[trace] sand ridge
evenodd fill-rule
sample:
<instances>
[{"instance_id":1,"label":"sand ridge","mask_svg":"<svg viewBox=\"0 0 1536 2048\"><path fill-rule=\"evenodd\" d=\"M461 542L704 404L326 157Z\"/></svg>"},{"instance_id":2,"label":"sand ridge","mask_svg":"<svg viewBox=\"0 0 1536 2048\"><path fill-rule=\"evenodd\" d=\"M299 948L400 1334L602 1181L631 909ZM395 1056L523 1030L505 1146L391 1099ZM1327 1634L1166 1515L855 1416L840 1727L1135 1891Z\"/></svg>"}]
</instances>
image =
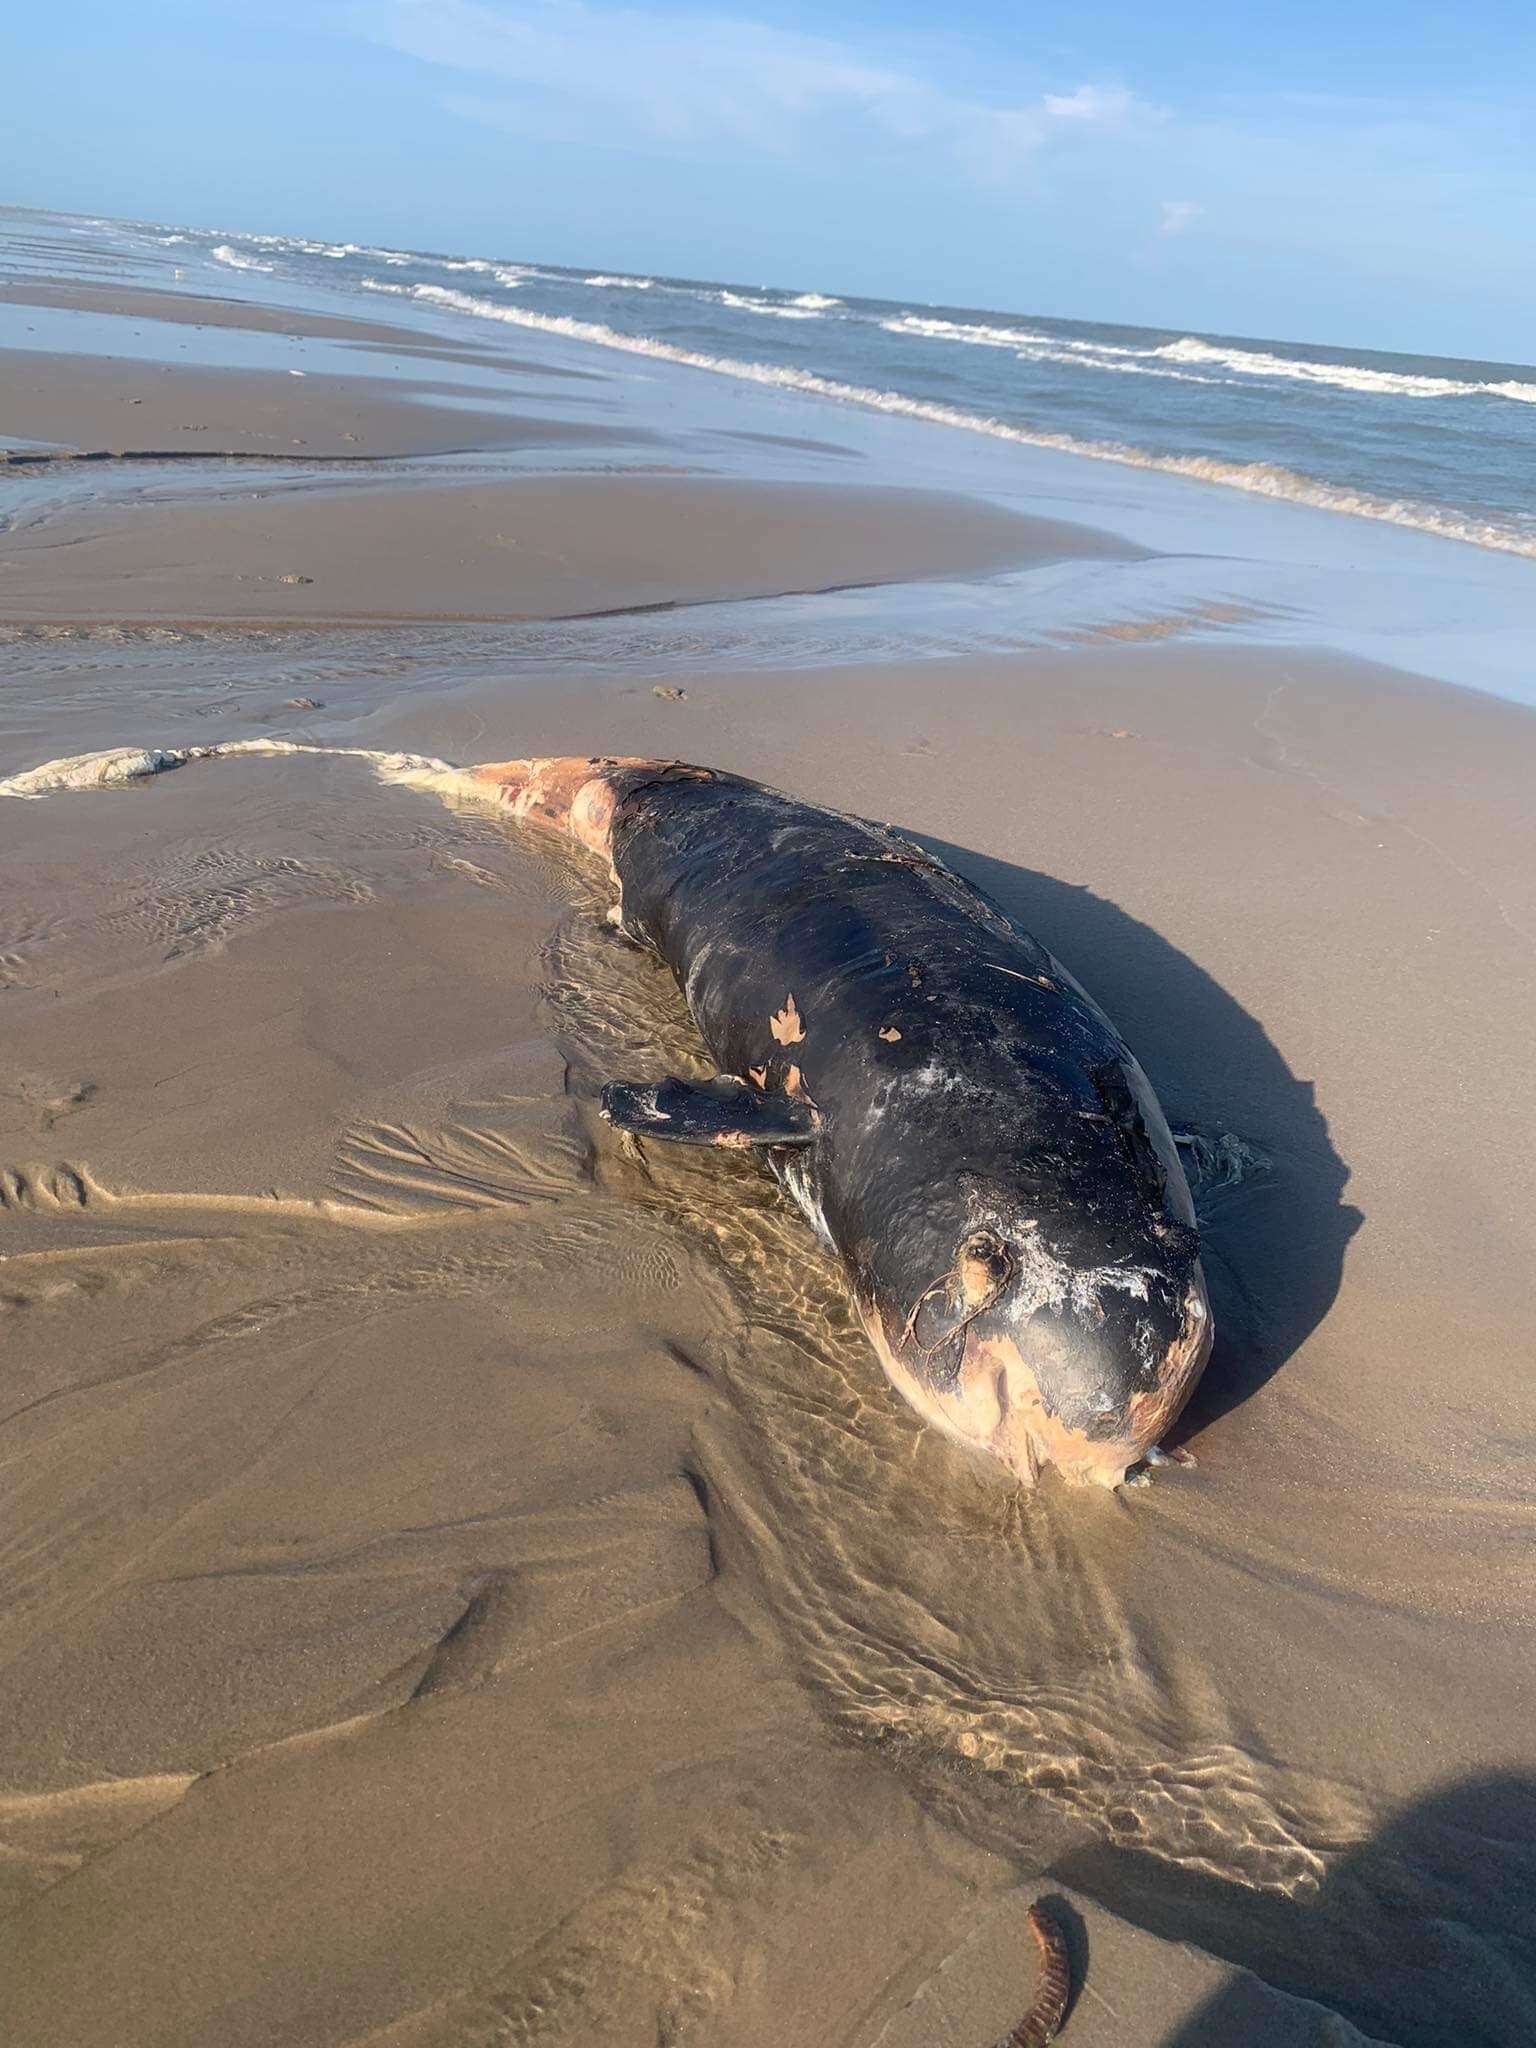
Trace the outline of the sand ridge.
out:
<instances>
[{"instance_id":1,"label":"sand ridge","mask_svg":"<svg viewBox=\"0 0 1536 2048\"><path fill-rule=\"evenodd\" d=\"M441 484L420 479L404 487L264 492L250 483L212 503L147 506L134 500L53 514L0 538L0 619L217 621L491 619L545 619L999 571L1055 561L1136 559L1142 551L1089 529L1016 515L951 496L821 483L808 487L634 474Z\"/></svg>"},{"instance_id":2,"label":"sand ridge","mask_svg":"<svg viewBox=\"0 0 1536 2048\"><path fill-rule=\"evenodd\" d=\"M425 358L415 378L374 379L289 365L264 371L142 362L130 366L108 355L64 357L10 350L0 412L0 468L24 468L70 459L93 462L230 461L348 465L476 451L536 449L549 446L646 446L652 438L639 428L530 414L494 402L517 393L435 379Z\"/></svg>"}]
</instances>

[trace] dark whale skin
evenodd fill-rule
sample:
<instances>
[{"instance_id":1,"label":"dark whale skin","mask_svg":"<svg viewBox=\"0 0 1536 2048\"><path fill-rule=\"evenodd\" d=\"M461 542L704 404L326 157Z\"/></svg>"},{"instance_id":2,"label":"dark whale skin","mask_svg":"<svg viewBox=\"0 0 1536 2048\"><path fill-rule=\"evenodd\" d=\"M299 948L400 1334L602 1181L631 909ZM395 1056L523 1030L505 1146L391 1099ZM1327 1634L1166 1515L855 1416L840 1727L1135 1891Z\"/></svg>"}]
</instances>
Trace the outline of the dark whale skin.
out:
<instances>
[{"instance_id":1,"label":"dark whale skin","mask_svg":"<svg viewBox=\"0 0 1536 2048\"><path fill-rule=\"evenodd\" d=\"M620 925L667 961L719 1070L805 1107L816 1140L768 1149L773 1170L843 1263L857 1306L890 1378L924 1416L1031 1482L1049 1461L1072 1479L1115 1485L1164 1433L1202 1370L1212 1338L1192 1203L1170 1131L1143 1072L1110 1022L1052 955L979 891L901 835L718 772L665 764L591 763L606 772L607 851L621 888Z\"/></svg>"},{"instance_id":2,"label":"dark whale skin","mask_svg":"<svg viewBox=\"0 0 1536 2048\"><path fill-rule=\"evenodd\" d=\"M892 1382L923 1417L1031 1484L1048 1463L1070 1480L1114 1486L1162 1437L1203 1369L1212 1335L1192 1204L1172 1138L1146 1078L1111 1023L1057 961L992 901L899 834L707 768L647 759L548 757L485 764L464 773L469 787L521 819L562 830L605 860L620 894L612 918L667 961L721 1073L704 1086L670 1077L618 1078L603 1091L603 1114L622 1129L689 1142L757 1147L842 1263L867 1332Z\"/></svg>"}]
</instances>

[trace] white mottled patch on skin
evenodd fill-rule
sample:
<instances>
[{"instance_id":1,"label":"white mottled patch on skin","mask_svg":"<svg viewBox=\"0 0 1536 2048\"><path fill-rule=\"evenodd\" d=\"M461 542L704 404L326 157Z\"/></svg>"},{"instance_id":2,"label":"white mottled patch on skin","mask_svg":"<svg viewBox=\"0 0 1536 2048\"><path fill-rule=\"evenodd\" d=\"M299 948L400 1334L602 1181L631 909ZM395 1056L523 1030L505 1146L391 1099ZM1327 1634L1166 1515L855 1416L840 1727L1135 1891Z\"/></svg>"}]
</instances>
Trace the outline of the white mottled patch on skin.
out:
<instances>
[{"instance_id":1,"label":"white mottled patch on skin","mask_svg":"<svg viewBox=\"0 0 1536 2048\"><path fill-rule=\"evenodd\" d=\"M1091 1315L1101 1307L1100 1297L1107 1292L1119 1292L1146 1301L1153 1269L1143 1265L1110 1263L1085 1269L1076 1267L1052 1253L1040 1237L1037 1219L1019 1220L994 1211L976 1215L976 1226L993 1232L1013 1249L1016 1267L1009 1297L1023 1319L1043 1308L1059 1311L1068 1308L1080 1315Z\"/></svg>"},{"instance_id":2,"label":"white mottled patch on skin","mask_svg":"<svg viewBox=\"0 0 1536 2048\"><path fill-rule=\"evenodd\" d=\"M707 942L700 947L689 968L684 991L685 1000L692 1013L696 987L700 975L714 949L712 942Z\"/></svg>"},{"instance_id":3,"label":"white mottled patch on skin","mask_svg":"<svg viewBox=\"0 0 1536 2048\"><path fill-rule=\"evenodd\" d=\"M901 1087L908 1091L921 1094L949 1091L964 1085L963 1077L945 1068L936 1060L931 1060L922 1067L902 1077Z\"/></svg>"},{"instance_id":4,"label":"white mottled patch on skin","mask_svg":"<svg viewBox=\"0 0 1536 2048\"><path fill-rule=\"evenodd\" d=\"M835 1249L833 1238L823 1210L815 1194L809 1161L798 1154L775 1164L781 1182L824 1244Z\"/></svg>"}]
</instances>

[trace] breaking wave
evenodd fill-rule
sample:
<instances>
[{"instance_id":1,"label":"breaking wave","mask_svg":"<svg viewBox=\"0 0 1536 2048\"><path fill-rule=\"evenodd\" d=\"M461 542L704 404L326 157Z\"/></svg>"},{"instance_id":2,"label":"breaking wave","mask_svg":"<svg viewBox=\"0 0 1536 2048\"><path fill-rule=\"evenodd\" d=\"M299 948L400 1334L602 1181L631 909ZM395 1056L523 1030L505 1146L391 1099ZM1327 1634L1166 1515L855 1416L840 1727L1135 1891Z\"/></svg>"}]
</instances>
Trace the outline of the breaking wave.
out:
<instances>
[{"instance_id":1,"label":"breaking wave","mask_svg":"<svg viewBox=\"0 0 1536 2048\"><path fill-rule=\"evenodd\" d=\"M1429 399L1480 395L1536 404L1536 382L1469 380L1283 356L1189 337L1143 348L1043 334L1031 329L905 314L880 323L891 334L969 345L1013 350L1024 358L1200 382L1230 382L1234 376L1293 380L1374 395Z\"/></svg>"},{"instance_id":2,"label":"breaking wave","mask_svg":"<svg viewBox=\"0 0 1536 2048\"><path fill-rule=\"evenodd\" d=\"M649 290L653 288L655 280L651 278L604 274L600 273L585 277L582 281L586 286L640 290Z\"/></svg>"},{"instance_id":3,"label":"breaking wave","mask_svg":"<svg viewBox=\"0 0 1536 2048\"><path fill-rule=\"evenodd\" d=\"M1475 381L1278 356L1264 351L1252 351L1187 337L1154 350L1157 357L1180 363L1219 366L1242 375L1285 378L1361 392L1426 399L1483 395L1536 404L1536 384L1514 380Z\"/></svg>"},{"instance_id":4,"label":"breaking wave","mask_svg":"<svg viewBox=\"0 0 1536 2048\"><path fill-rule=\"evenodd\" d=\"M775 317L803 320L819 318L819 309L796 301L786 304L763 300L724 289L707 295L713 302L737 309Z\"/></svg>"},{"instance_id":5,"label":"breaking wave","mask_svg":"<svg viewBox=\"0 0 1536 2048\"><path fill-rule=\"evenodd\" d=\"M1446 508L1330 484L1267 462L1239 463L1212 457L1156 454L1127 444L1086 441L1068 434L1028 428L892 391L849 384L794 368L711 355L642 336L627 335L597 323L501 305L438 285L399 286L364 278L365 288L410 296L471 315L771 387L805 391L821 397L1007 441L1189 478L1269 498L1380 521L1536 560L1536 537Z\"/></svg>"},{"instance_id":6,"label":"breaking wave","mask_svg":"<svg viewBox=\"0 0 1536 2048\"><path fill-rule=\"evenodd\" d=\"M956 342L969 345L1016 349L1027 346L1052 346L1050 338L1022 328L1002 327L981 323L962 323L935 317L905 314L881 323L884 330L895 334Z\"/></svg>"},{"instance_id":7,"label":"breaking wave","mask_svg":"<svg viewBox=\"0 0 1536 2048\"><path fill-rule=\"evenodd\" d=\"M1150 359L1157 352L1041 335L1030 330L968 324L910 315L880 323L891 334L961 342L967 345L1006 348L1021 361L1055 363L1199 384L1232 381L1154 365Z\"/></svg>"},{"instance_id":8,"label":"breaking wave","mask_svg":"<svg viewBox=\"0 0 1536 2048\"><path fill-rule=\"evenodd\" d=\"M232 269L250 272L272 273L274 266L251 256L242 254L227 244L219 244L211 251L212 259Z\"/></svg>"}]
</instances>

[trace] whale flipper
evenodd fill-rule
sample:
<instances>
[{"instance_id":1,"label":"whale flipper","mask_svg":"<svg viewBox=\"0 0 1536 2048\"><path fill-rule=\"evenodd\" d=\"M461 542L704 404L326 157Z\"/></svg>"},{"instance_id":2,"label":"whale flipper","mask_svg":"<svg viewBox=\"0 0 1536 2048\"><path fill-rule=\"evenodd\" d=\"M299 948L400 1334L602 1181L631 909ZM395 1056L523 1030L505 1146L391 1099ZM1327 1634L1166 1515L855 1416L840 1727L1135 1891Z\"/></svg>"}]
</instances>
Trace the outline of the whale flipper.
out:
<instances>
[{"instance_id":1,"label":"whale flipper","mask_svg":"<svg viewBox=\"0 0 1536 2048\"><path fill-rule=\"evenodd\" d=\"M606 1121L621 1130L693 1144L736 1148L810 1145L818 1138L817 1114L807 1102L762 1092L731 1076L719 1076L705 1083L692 1083L670 1076L659 1082L613 1082L602 1088L601 1112Z\"/></svg>"}]
</instances>

